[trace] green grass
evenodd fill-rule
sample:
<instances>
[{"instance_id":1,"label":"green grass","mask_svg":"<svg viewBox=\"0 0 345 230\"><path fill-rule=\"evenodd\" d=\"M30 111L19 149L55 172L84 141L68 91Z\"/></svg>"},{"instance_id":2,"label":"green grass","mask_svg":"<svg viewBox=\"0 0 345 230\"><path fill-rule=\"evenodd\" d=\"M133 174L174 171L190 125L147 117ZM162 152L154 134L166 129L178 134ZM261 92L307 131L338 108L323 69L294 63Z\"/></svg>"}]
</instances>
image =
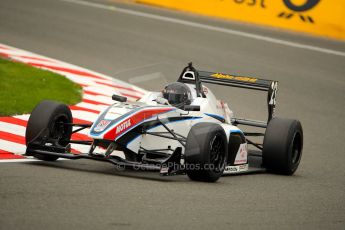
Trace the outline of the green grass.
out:
<instances>
[{"instance_id":1,"label":"green grass","mask_svg":"<svg viewBox=\"0 0 345 230\"><path fill-rule=\"evenodd\" d=\"M25 64L3 59L0 58L0 116L16 115L30 113L37 103L45 99L53 100L69 104L75 104L81 101L82 95L81 97L82 90L80 86L67 79L63 76L48 71L35 68Z\"/></svg>"}]
</instances>

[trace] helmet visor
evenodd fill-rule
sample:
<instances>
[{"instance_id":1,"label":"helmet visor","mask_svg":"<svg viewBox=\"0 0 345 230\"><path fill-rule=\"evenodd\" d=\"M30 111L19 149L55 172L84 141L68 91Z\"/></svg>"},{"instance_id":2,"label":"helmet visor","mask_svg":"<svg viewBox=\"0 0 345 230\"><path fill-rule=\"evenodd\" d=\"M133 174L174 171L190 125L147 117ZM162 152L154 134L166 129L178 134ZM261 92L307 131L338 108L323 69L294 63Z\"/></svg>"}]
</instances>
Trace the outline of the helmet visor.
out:
<instances>
[{"instance_id":1,"label":"helmet visor","mask_svg":"<svg viewBox=\"0 0 345 230\"><path fill-rule=\"evenodd\" d=\"M171 105L178 105L184 102L184 94L170 93L166 93L164 94L164 98L166 98Z\"/></svg>"}]
</instances>

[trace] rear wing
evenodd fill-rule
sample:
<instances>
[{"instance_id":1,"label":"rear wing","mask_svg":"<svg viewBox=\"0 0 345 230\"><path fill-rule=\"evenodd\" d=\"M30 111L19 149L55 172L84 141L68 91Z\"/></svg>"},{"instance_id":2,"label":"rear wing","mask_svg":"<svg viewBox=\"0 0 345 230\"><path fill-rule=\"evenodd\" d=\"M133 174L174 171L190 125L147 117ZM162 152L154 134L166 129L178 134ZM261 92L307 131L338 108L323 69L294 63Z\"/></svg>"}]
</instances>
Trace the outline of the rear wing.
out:
<instances>
[{"instance_id":1,"label":"rear wing","mask_svg":"<svg viewBox=\"0 0 345 230\"><path fill-rule=\"evenodd\" d=\"M187 83L196 83L197 95L205 96L202 90L201 83L208 83L221 85L235 87L243 88L268 92L267 95L268 117L268 122L273 118L275 110L278 82L276 81L263 79L252 77L242 76L212 72L200 71L196 70L191 63L186 67L184 68L180 76L179 81Z\"/></svg>"},{"instance_id":2,"label":"rear wing","mask_svg":"<svg viewBox=\"0 0 345 230\"><path fill-rule=\"evenodd\" d=\"M198 71L199 78L202 82L215 84L229 86L243 88L258 90L263 91L268 91L272 87L271 86L274 81L270 80L261 79L252 77L242 76L233 75L220 73L207 72L203 71Z\"/></svg>"},{"instance_id":3,"label":"rear wing","mask_svg":"<svg viewBox=\"0 0 345 230\"><path fill-rule=\"evenodd\" d=\"M276 81L263 79L252 77L232 75L228 74L209 72L202 71L198 71L199 78L201 82L221 85L235 87L243 88L268 92L267 95L268 117L268 121L270 121L274 115L276 102L276 98L278 82Z\"/></svg>"}]
</instances>

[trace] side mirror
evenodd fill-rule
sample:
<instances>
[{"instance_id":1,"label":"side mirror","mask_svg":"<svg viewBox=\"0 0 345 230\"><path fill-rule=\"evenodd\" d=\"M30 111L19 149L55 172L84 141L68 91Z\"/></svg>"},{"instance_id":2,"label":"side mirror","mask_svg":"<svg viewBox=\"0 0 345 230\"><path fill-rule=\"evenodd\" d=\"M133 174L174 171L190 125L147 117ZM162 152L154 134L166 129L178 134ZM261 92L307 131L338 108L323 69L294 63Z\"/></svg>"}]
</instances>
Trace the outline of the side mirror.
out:
<instances>
[{"instance_id":1,"label":"side mirror","mask_svg":"<svg viewBox=\"0 0 345 230\"><path fill-rule=\"evenodd\" d=\"M127 97L120 96L115 94L112 95L112 100L114 100L120 102L126 102L127 101Z\"/></svg>"},{"instance_id":2,"label":"side mirror","mask_svg":"<svg viewBox=\"0 0 345 230\"><path fill-rule=\"evenodd\" d=\"M200 106L196 105L185 105L184 108L185 111L200 111Z\"/></svg>"}]
</instances>

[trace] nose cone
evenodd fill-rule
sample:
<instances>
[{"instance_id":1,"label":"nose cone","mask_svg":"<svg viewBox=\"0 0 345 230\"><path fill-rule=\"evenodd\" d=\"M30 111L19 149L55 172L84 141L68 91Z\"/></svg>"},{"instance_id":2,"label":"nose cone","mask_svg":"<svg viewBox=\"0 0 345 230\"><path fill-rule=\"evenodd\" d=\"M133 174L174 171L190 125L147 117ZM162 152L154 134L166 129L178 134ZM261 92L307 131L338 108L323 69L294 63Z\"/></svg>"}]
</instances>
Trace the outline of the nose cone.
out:
<instances>
[{"instance_id":1,"label":"nose cone","mask_svg":"<svg viewBox=\"0 0 345 230\"><path fill-rule=\"evenodd\" d=\"M159 114L175 110L174 107L161 106L163 107L155 106L147 106L136 104L128 104L122 103L119 105L114 105L110 107L100 115L96 122L93 125L90 130L89 136L94 139L104 139L113 141L134 128L140 124L151 119L153 119Z\"/></svg>"},{"instance_id":2,"label":"nose cone","mask_svg":"<svg viewBox=\"0 0 345 230\"><path fill-rule=\"evenodd\" d=\"M124 118L129 116L134 112L138 110L140 110L141 106L139 105L123 103L117 103L109 107L101 114L100 114L98 118L94 123L90 130L89 136L96 139L100 139L103 138L103 135L108 128L119 122Z\"/></svg>"}]
</instances>

